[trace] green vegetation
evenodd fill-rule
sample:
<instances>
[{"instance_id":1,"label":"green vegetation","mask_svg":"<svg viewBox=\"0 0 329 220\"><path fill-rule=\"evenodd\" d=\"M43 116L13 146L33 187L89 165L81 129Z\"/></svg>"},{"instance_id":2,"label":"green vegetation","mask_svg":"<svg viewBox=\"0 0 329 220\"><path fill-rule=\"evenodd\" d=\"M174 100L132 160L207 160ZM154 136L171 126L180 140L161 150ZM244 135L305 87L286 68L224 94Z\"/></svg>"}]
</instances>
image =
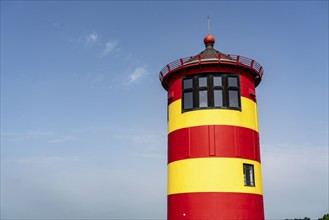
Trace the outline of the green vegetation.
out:
<instances>
[{"instance_id":1,"label":"green vegetation","mask_svg":"<svg viewBox=\"0 0 329 220\"><path fill-rule=\"evenodd\" d=\"M318 220L329 220L329 213L325 214L324 214L322 218L318 218ZM290 219L284 219L287 220L312 220L310 218L306 217L302 218L298 218Z\"/></svg>"},{"instance_id":2,"label":"green vegetation","mask_svg":"<svg viewBox=\"0 0 329 220\"><path fill-rule=\"evenodd\" d=\"M329 213L325 214L324 214L322 218L318 218L318 220L329 220Z\"/></svg>"},{"instance_id":3,"label":"green vegetation","mask_svg":"<svg viewBox=\"0 0 329 220\"><path fill-rule=\"evenodd\" d=\"M287 220L312 220L310 218L306 217L302 218L298 218L290 219L284 219Z\"/></svg>"}]
</instances>

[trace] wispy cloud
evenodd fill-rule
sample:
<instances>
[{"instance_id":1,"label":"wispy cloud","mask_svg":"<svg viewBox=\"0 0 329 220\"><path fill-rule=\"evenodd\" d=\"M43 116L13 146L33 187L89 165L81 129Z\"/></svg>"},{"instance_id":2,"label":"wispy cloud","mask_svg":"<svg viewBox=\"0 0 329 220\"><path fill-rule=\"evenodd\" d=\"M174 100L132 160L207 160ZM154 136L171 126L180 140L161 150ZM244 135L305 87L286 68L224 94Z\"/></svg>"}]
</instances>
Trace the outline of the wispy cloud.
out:
<instances>
[{"instance_id":1,"label":"wispy cloud","mask_svg":"<svg viewBox=\"0 0 329 220\"><path fill-rule=\"evenodd\" d=\"M85 36L85 40L87 44L93 44L97 42L99 38L98 39L98 34L95 32L93 32Z\"/></svg>"},{"instance_id":2,"label":"wispy cloud","mask_svg":"<svg viewBox=\"0 0 329 220\"><path fill-rule=\"evenodd\" d=\"M265 210L271 210L266 214L270 216L274 219L283 219L283 216L289 216L292 210L295 213L300 213L301 216L310 215L310 213L319 213L319 206L314 204L327 204L322 206L323 207L328 206L328 148L325 146L304 146L300 145L295 146L290 144L268 145L262 144L262 161L263 183L265 199ZM288 196L289 194L289 199L283 200L281 199ZM294 201L294 207L290 206L292 201ZM308 206L307 210L305 210L304 206ZM312 186L312 190L308 189Z\"/></svg>"},{"instance_id":3,"label":"wispy cloud","mask_svg":"<svg viewBox=\"0 0 329 220\"><path fill-rule=\"evenodd\" d=\"M108 40L110 41L106 42L102 53L101 52L101 57L105 57L107 55L111 53L118 52L119 50L118 46L117 48L118 42L119 41Z\"/></svg>"},{"instance_id":4,"label":"wispy cloud","mask_svg":"<svg viewBox=\"0 0 329 220\"><path fill-rule=\"evenodd\" d=\"M16 141L30 139L40 139L52 137L56 135L58 135L57 134L51 131L47 131L38 129L30 129L32 130L22 131L1 131L1 136L6 139L9 140L14 140Z\"/></svg>"},{"instance_id":5,"label":"wispy cloud","mask_svg":"<svg viewBox=\"0 0 329 220\"><path fill-rule=\"evenodd\" d=\"M74 138L69 136L62 136L64 137L60 137L50 140L49 143L58 144L58 143L62 143L74 140Z\"/></svg>"},{"instance_id":6,"label":"wispy cloud","mask_svg":"<svg viewBox=\"0 0 329 220\"><path fill-rule=\"evenodd\" d=\"M162 159L164 157L163 154L159 153L137 153L132 156L144 158L157 159Z\"/></svg>"},{"instance_id":7,"label":"wispy cloud","mask_svg":"<svg viewBox=\"0 0 329 220\"><path fill-rule=\"evenodd\" d=\"M20 141L24 141L24 142L33 140L50 143L53 144L57 144L72 141L76 139L71 135L63 134L61 134L57 132L50 131L38 129L30 129L32 130L22 131L16 131L12 132L4 131L1 132L1 136L4 140L9 141L16 141L14 142Z\"/></svg>"},{"instance_id":8,"label":"wispy cloud","mask_svg":"<svg viewBox=\"0 0 329 220\"><path fill-rule=\"evenodd\" d=\"M126 85L129 85L140 82L140 81L147 73L147 71L145 67L136 67L128 77L128 83L127 81Z\"/></svg>"},{"instance_id":9,"label":"wispy cloud","mask_svg":"<svg viewBox=\"0 0 329 220\"><path fill-rule=\"evenodd\" d=\"M54 28L60 28L61 26L61 24L60 23L56 21L52 21L51 24Z\"/></svg>"},{"instance_id":10,"label":"wispy cloud","mask_svg":"<svg viewBox=\"0 0 329 220\"><path fill-rule=\"evenodd\" d=\"M119 167L111 165L110 161L106 160L100 163L95 162L90 163L90 157L51 155L31 157L22 158L18 161L3 161L9 171L1 173L1 186L4 193L1 194L1 201L3 201L1 209L1 217L5 219L46 219L50 217L58 219L144 219L146 215L148 219L164 219L166 211L166 201L164 195L166 194L165 163L143 158L134 160L141 162L123 167L121 163ZM156 204L152 210L143 211L143 207L150 207ZM155 167L161 165L160 170ZM144 197L141 203L141 197ZM48 207L43 209L39 207Z\"/></svg>"},{"instance_id":11,"label":"wispy cloud","mask_svg":"<svg viewBox=\"0 0 329 220\"><path fill-rule=\"evenodd\" d=\"M143 145L144 146L148 144L151 145L158 145L164 142L165 142L163 135L159 134L147 134L144 133L140 134L129 134L131 135L124 134L120 134L115 137L123 140L131 142L133 144Z\"/></svg>"},{"instance_id":12,"label":"wispy cloud","mask_svg":"<svg viewBox=\"0 0 329 220\"><path fill-rule=\"evenodd\" d=\"M98 45L100 42L100 38L98 33L94 31L87 33L80 36L77 40L77 45L89 48Z\"/></svg>"},{"instance_id":13,"label":"wispy cloud","mask_svg":"<svg viewBox=\"0 0 329 220\"><path fill-rule=\"evenodd\" d=\"M81 157L77 156L37 156L39 157L34 157L22 158L15 160L19 163L30 164L42 164L59 163L66 163L79 162L81 161Z\"/></svg>"}]
</instances>

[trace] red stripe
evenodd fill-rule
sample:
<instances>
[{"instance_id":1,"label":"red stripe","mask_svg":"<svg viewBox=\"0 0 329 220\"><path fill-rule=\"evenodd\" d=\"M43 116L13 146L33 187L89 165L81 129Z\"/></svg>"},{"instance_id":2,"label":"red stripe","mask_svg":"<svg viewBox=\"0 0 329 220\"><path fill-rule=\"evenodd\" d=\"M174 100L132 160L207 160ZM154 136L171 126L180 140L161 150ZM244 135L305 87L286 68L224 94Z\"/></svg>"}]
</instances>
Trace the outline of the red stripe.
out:
<instances>
[{"instance_id":1,"label":"red stripe","mask_svg":"<svg viewBox=\"0 0 329 220\"><path fill-rule=\"evenodd\" d=\"M181 99L182 95L181 96L182 90L182 80L183 79L179 78L178 79L169 84L168 97L168 105L175 101L179 99Z\"/></svg>"},{"instance_id":2,"label":"red stripe","mask_svg":"<svg viewBox=\"0 0 329 220\"><path fill-rule=\"evenodd\" d=\"M241 96L248 98L256 102L256 95L254 82L251 75L244 73L246 72L241 72L240 75L240 88Z\"/></svg>"},{"instance_id":3,"label":"red stripe","mask_svg":"<svg viewBox=\"0 0 329 220\"><path fill-rule=\"evenodd\" d=\"M256 102L255 93L255 87L252 79L250 75L244 72L239 72L240 78L240 88L241 96L248 98ZM171 81L169 85L168 94L168 104L170 104L175 101L179 99L181 99L182 95L181 96L182 88L182 83L181 78L177 78L177 79Z\"/></svg>"},{"instance_id":4,"label":"red stripe","mask_svg":"<svg viewBox=\"0 0 329 220\"><path fill-rule=\"evenodd\" d=\"M213 156L218 157L236 157L254 160L260 162L259 137L258 132L244 127L219 125L207 125L203 126L189 127L173 131L168 136L168 163L178 160L189 158L196 158Z\"/></svg>"},{"instance_id":5,"label":"red stripe","mask_svg":"<svg viewBox=\"0 0 329 220\"><path fill-rule=\"evenodd\" d=\"M168 220L235 220L239 219L252 220L264 220L263 196L258 194L236 193L217 193L211 192L209 193L188 193L168 195Z\"/></svg>"}]
</instances>

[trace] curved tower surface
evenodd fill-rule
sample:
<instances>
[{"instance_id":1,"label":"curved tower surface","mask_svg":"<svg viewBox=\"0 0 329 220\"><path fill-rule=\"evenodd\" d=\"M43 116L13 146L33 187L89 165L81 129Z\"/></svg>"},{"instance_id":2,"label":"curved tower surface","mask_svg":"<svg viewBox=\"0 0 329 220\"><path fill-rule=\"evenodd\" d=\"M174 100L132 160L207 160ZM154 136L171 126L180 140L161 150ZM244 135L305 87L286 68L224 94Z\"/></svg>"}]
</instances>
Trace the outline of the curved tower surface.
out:
<instances>
[{"instance_id":1,"label":"curved tower surface","mask_svg":"<svg viewBox=\"0 0 329 220\"><path fill-rule=\"evenodd\" d=\"M248 219L253 220L264 219L261 167L255 87L260 83L263 73L263 68L254 60L237 55L224 54L214 49L215 38L209 34L204 38L205 50L195 56L179 59L165 66L160 73L160 80L164 89L168 91L168 220L174 220L193 219L198 220L221 219L225 220Z\"/></svg>"}]
</instances>

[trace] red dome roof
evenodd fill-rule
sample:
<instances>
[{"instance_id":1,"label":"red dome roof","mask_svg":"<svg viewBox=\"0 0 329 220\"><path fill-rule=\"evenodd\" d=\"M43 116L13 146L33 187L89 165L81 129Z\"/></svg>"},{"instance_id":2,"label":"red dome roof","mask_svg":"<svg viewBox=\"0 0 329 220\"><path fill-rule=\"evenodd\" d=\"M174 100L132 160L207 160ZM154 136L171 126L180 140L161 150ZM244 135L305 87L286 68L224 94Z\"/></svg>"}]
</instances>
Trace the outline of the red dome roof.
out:
<instances>
[{"instance_id":1,"label":"red dome roof","mask_svg":"<svg viewBox=\"0 0 329 220\"><path fill-rule=\"evenodd\" d=\"M196 66L207 65L216 65L219 70L221 65L232 66L237 66L251 70L248 72L254 76L254 80L256 87L260 83L263 73L263 67L254 60L238 55L234 55L224 54L214 49L215 38L212 34L207 34L204 39L205 47L203 51L196 55L183 58L172 62L165 66L160 72L159 78L164 88L168 90L168 85L169 81L173 74L183 69L192 67Z\"/></svg>"}]
</instances>

